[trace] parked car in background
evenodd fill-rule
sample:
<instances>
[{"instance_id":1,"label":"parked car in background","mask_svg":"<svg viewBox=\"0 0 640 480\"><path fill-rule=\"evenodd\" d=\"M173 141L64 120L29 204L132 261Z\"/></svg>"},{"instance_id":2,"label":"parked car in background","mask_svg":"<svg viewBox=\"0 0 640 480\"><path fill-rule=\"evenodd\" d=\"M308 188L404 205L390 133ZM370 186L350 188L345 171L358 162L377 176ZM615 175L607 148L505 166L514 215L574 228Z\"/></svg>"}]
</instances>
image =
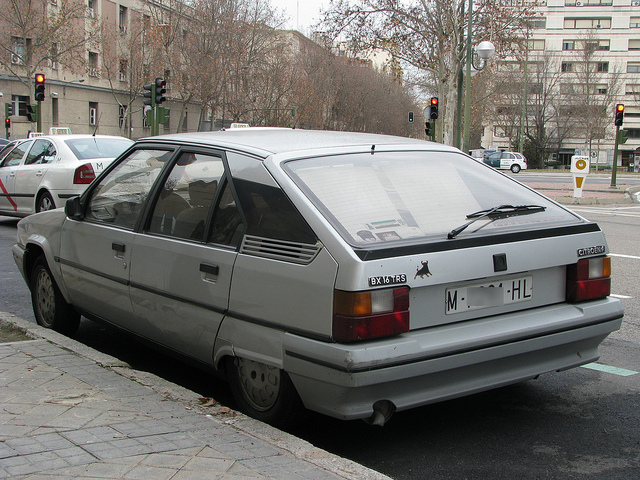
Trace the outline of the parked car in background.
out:
<instances>
[{"instance_id":1,"label":"parked car in background","mask_svg":"<svg viewBox=\"0 0 640 480\"><path fill-rule=\"evenodd\" d=\"M518 173L522 170L527 169L527 160L522 153L502 151L501 152L497 152L486 154L483 162L497 169L510 170L514 173Z\"/></svg>"},{"instance_id":2,"label":"parked car in background","mask_svg":"<svg viewBox=\"0 0 640 480\"><path fill-rule=\"evenodd\" d=\"M63 206L66 199L81 194L103 169L107 167L117 156L134 143L125 137L98 135L53 135L37 137L15 141L0 152L0 215L23 216Z\"/></svg>"},{"instance_id":3,"label":"parked car in background","mask_svg":"<svg viewBox=\"0 0 640 480\"><path fill-rule=\"evenodd\" d=\"M227 378L240 408L256 418L279 425L295 418L299 406L342 419L363 419L382 426L394 412L534 378L543 373L567 369L597 360L599 344L622 323L621 301L610 297L610 263L606 241L600 227L454 148L420 140L380 135L283 129L239 128L225 131L158 136L141 140L119 157L81 196L68 199L65 208L42 213L20 220L13 256L31 291L37 323L72 335L81 316L107 322L193 360Z\"/></svg>"}]
</instances>

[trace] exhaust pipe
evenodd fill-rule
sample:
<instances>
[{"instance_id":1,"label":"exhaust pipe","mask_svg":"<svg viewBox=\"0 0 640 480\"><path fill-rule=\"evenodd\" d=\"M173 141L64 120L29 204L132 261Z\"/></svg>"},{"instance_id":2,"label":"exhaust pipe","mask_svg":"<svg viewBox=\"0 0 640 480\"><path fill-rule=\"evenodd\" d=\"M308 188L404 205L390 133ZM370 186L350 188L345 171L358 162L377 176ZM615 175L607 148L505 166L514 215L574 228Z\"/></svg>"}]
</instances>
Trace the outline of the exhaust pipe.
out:
<instances>
[{"instance_id":1,"label":"exhaust pipe","mask_svg":"<svg viewBox=\"0 0 640 480\"><path fill-rule=\"evenodd\" d=\"M373 409L374 411L370 418L363 419L367 424L381 427L391 418L395 411L395 405L391 402L387 400L381 400L373 403Z\"/></svg>"}]
</instances>

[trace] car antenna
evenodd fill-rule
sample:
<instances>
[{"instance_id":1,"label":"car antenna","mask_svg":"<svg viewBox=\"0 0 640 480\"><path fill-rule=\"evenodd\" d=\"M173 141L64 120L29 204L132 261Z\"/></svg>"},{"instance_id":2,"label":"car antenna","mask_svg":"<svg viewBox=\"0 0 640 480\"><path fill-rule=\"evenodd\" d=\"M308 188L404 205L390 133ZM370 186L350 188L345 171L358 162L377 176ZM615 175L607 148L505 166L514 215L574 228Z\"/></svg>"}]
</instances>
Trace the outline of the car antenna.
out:
<instances>
[{"instance_id":1,"label":"car antenna","mask_svg":"<svg viewBox=\"0 0 640 480\"><path fill-rule=\"evenodd\" d=\"M375 144L371 146L371 154L373 155L375 150Z\"/></svg>"},{"instance_id":2,"label":"car antenna","mask_svg":"<svg viewBox=\"0 0 640 480\"><path fill-rule=\"evenodd\" d=\"M95 128L93 133L92 136L96 136L97 129L99 128L100 119L101 119L102 112L101 112L96 123L96 128Z\"/></svg>"}]
</instances>

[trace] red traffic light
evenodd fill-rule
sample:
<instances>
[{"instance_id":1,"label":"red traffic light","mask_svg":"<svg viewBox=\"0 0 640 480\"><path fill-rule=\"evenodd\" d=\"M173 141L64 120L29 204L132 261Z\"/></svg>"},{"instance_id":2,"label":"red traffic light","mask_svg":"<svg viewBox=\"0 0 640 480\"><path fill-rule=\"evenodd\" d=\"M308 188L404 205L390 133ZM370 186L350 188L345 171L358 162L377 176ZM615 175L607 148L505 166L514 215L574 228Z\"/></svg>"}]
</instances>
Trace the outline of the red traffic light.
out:
<instances>
[{"instance_id":1,"label":"red traffic light","mask_svg":"<svg viewBox=\"0 0 640 480\"><path fill-rule=\"evenodd\" d=\"M35 101L45 101L45 75L40 73L35 74Z\"/></svg>"},{"instance_id":2,"label":"red traffic light","mask_svg":"<svg viewBox=\"0 0 640 480\"><path fill-rule=\"evenodd\" d=\"M5 128L8 129L11 127L11 120L8 118L6 118L5 121Z\"/></svg>"},{"instance_id":3,"label":"red traffic light","mask_svg":"<svg viewBox=\"0 0 640 480\"><path fill-rule=\"evenodd\" d=\"M616 107L614 121L616 126L622 126L624 117L624 108L625 108L624 104L617 104Z\"/></svg>"},{"instance_id":4,"label":"red traffic light","mask_svg":"<svg viewBox=\"0 0 640 480\"><path fill-rule=\"evenodd\" d=\"M431 105L436 106L438 105L438 98L436 97L432 97L431 100Z\"/></svg>"}]
</instances>

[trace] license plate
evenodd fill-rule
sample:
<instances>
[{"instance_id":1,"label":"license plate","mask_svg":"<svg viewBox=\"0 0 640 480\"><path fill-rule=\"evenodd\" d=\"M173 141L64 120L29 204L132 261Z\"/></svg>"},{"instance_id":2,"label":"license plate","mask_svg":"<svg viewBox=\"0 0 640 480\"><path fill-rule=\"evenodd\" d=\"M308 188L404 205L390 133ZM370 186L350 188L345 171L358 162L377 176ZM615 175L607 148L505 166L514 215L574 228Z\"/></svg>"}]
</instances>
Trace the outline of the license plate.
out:
<instances>
[{"instance_id":1,"label":"license plate","mask_svg":"<svg viewBox=\"0 0 640 480\"><path fill-rule=\"evenodd\" d=\"M452 288L447 289L445 293L445 314L452 314L487 308L496 307L517 303L531 301L533 293L533 283L531 275L502 281Z\"/></svg>"}]
</instances>

